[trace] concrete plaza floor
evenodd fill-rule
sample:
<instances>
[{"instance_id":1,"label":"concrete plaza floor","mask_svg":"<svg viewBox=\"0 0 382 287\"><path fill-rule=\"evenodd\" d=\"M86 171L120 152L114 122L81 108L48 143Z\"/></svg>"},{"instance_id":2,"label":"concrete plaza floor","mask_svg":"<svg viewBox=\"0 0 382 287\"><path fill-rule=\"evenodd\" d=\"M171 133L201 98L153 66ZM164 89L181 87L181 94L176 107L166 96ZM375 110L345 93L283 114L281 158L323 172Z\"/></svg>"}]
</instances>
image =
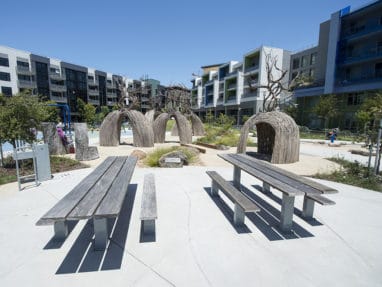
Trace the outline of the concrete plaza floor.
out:
<instances>
[{"instance_id":1,"label":"concrete plaza floor","mask_svg":"<svg viewBox=\"0 0 382 287\"><path fill-rule=\"evenodd\" d=\"M280 193L272 189L272 196L266 196L256 189L261 183L243 172L242 181L246 192L261 208L261 212L245 217L245 228L235 228L232 223L232 204L222 193L218 199L209 196L210 179L204 171L216 170L227 179L232 179L232 166L207 167L192 166L178 169L136 168L129 189L121 215L112 228L110 244L106 252L95 252L92 247L93 229L91 221L81 221L76 224L65 242L57 243L52 240L53 226L35 226L36 221L90 172L92 168L56 174L52 180L43 182L40 186L28 188L19 192L15 183L0 186L0 286L317 286L382 286L382 220L382 193L362 189L332 182L320 181L339 190L339 194L327 195L337 203L333 206L315 206L315 221L307 222L301 219L296 209L292 233L281 233L277 228L280 211ZM139 214L144 173L155 173L158 209L155 238L141 238ZM302 209L302 197L296 197L295 208Z\"/></svg>"}]
</instances>

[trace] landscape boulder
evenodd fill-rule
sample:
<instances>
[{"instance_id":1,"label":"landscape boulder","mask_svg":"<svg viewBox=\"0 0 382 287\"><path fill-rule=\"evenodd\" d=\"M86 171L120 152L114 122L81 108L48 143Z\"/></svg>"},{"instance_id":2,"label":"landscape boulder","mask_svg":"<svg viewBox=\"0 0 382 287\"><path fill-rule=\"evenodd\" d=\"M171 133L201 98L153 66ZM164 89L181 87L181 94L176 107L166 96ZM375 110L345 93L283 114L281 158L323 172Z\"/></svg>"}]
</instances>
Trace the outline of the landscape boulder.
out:
<instances>
[{"instance_id":1,"label":"landscape boulder","mask_svg":"<svg viewBox=\"0 0 382 287\"><path fill-rule=\"evenodd\" d=\"M174 152L170 152L161 156L159 160L159 165L160 167L173 168L179 168L184 166L182 165L188 165L188 163L187 156L181 151L172 151Z\"/></svg>"}]
</instances>

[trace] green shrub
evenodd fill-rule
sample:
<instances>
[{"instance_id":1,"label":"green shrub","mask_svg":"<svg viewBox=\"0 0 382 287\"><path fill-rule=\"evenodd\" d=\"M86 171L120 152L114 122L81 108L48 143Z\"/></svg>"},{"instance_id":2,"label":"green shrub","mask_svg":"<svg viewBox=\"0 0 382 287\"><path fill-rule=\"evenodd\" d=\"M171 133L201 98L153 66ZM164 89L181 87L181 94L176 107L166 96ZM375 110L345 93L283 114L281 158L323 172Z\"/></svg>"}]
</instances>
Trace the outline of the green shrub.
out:
<instances>
[{"instance_id":1,"label":"green shrub","mask_svg":"<svg viewBox=\"0 0 382 287\"><path fill-rule=\"evenodd\" d=\"M165 154L175 151L182 151L185 155L186 156L189 163L190 163L194 162L197 158L197 154L193 152L189 149L185 147L173 146L174 147L162 148L158 148L156 149L152 152L148 154L147 155L144 161L145 165L152 167L158 167L159 165L159 159Z\"/></svg>"},{"instance_id":2,"label":"green shrub","mask_svg":"<svg viewBox=\"0 0 382 287\"><path fill-rule=\"evenodd\" d=\"M368 168L363 166L357 161L354 162L348 161L342 158L329 158L328 160L338 163L341 167L340 169L333 172L329 174L323 174L317 173L314 177L352 185L360 187L377 191L382 191L382 182L381 177L373 174Z\"/></svg>"}]
</instances>

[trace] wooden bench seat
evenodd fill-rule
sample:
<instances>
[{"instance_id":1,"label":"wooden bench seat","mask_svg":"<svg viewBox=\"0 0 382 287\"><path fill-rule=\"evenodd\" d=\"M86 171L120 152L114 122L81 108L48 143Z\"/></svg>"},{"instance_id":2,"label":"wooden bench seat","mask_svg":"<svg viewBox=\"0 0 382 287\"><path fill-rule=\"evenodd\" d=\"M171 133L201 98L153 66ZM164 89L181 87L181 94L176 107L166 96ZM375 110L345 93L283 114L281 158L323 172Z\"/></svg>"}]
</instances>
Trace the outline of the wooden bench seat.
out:
<instances>
[{"instance_id":1,"label":"wooden bench seat","mask_svg":"<svg viewBox=\"0 0 382 287\"><path fill-rule=\"evenodd\" d=\"M102 250L106 247L108 238L107 223L107 218L113 218L118 217L137 161L137 158L133 156L128 157L124 156L120 157L109 157L102 162L99 166L84 179L44 215L39 220L35 225L45 225L54 224L55 238L61 240L65 239L68 233L67 221L72 220L93 219L95 236L95 250Z\"/></svg>"},{"instance_id":2,"label":"wooden bench seat","mask_svg":"<svg viewBox=\"0 0 382 287\"><path fill-rule=\"evenodd\" d=\"M205 171L211 177L212 181L211 191L211 195L214 196L218 195L218 191L221 190L234 204L234 224L237 226L243 225L244 221L245 213L250 212L257 212L261 209L255 204L247 197L233 186L233 185L228 182L220 175L215 171Z\"/></svg>"},{"instance_id":3,"label":"wooden bench seat","mask_svg":"<svg viewBox=\"0 0 382 287\"><path fill-rule=\"evenodd\" d=\"M281 229L287 231L292 227L292 221L294 205L294 197L300 195L304 195L304 202L302 214L307 220L313 218L314 203L317 202L324 205L333 204L335 203L321 195L324 193L335 193L337 190L304 178L290 172L286 172L279 168L244 154L219 154L218 156L234 165L234 171L233 175L234 179L234 185L240 189L240 184L241 172L242 170L251 175L257 178L263 182L263 192L269 192L272 186L283 193L282 200L280 223Z\"/></svg>"},{"instance_id":4,"label":"wooden bench seat","mask_svg":"<svg viewBox=\"0 0 382 287\"><path fill-rule=\"evenodd\" d=\"M157 205L156 196L155 181L154 174L150 173L145 175L144 180L142 196L141 209L140 217L143 235L151 235L155 234L155 221L157 218Z\"/></svg>"}]
</instances>

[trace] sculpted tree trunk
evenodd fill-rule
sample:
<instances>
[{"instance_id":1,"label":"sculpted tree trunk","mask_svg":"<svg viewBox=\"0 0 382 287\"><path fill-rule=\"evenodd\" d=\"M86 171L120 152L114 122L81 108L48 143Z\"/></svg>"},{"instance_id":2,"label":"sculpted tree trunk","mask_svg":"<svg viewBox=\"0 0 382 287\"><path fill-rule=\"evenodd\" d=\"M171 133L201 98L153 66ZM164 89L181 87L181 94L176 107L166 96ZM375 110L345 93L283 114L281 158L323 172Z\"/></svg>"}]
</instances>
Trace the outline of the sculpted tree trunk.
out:
<instances>
[{"instance_id":1,"label":"sculpted tree trunk","mask_svg":"<svg viewBox=\"0 0 382 287\"><path fill-rule=\"evenodd\" d=\"M150 123L142 113L135 110L127 110L129 111L124 111L124 114L126 114L131 124L133 133L133 142L134 146L141 147L153 147L154 145L154 134L152 126Z\"/></svg>"},{"instance_id":2,"label":"sculpted tree trunk","mask_svg":"<svg viewBox=\"0 0 382 287\"><path fill-rule=\"evenodd\" d=\"M156 118L153 124L154 138L154 142L157 143L164 143L165 141L166 128L167 122L169 118L169 114L167 113L162 113Z\"/></svg>"},{"instance_id":3,"label":"sculpted tree trunk","mask_svg":"<svg viewBox=\"0 0 382 287\"><path fill-rule=\"evenodd\" d=\"M48 144L49 152L50 155L61 155L66 154L66 150L61 138L59 136L57 132L56 125L57 124L50 122L44 122L46 123L42 123L42 128L44 140L44 143Z\"/></svg>"},{"instance_id":4,"label":"sculpted tree trunk","mask_svg":"<svg viewBox=\"0 0 382 287\"><path fill-rule=\"evenodd\" d=\"M96 146L89 146L89 142L87 124L85 123L76 123L74 124L75 134L75 145L76 149L75 158L80 161L84 161L93 160L99 158L98 150Z\"/></svg>"},{"instance_id":5,"label":"sculpted tree trunk","mask_svg":"<svg viewBox=\"0 0 382 287\"><path fill-rule=\"evenodd\" d=\"M196 136L203 136L205 133L204 126L201 120L200 119L196 114L192 113L191 114L190 118L191 118L192 127L193 135Z\"/></svg>"},{"instance_id":6,"label":"sculpted tree trunk","mask_svg":"<svg viewBox=\"0 0 382 287\"><path fill-rule=\"evenodd\" d=\"M145 117L148 121L150 125L153 125L154 121L155 114L155 110L149 110L151 111L147 111L145 114Z\"/></svg>"},{"instance_id":7,"label":"sculpted tree trunk","mask_svg":"<svg viewBox=\"0 0 382 287\"><path fill-rule=\"evenodd\" d=\"M100 146L118 146L120 142L120 139L121 125L123 117L121 112L119 111L113 111L106 116L101 125L99 134L99 138Z\"/></svg>"},{"instance_id":8,"label":"sculpted tree trunk","mask_svg":"<svg viewBox=\"0 0 382 287\"><path fill-rule=\"evenodd\" d=\"M186 117L179 112L175 112L174 114L178 130L180 141L181 144L191 144L192 142L192 130L191 125Z\"/></svg>"}]
</instances>

